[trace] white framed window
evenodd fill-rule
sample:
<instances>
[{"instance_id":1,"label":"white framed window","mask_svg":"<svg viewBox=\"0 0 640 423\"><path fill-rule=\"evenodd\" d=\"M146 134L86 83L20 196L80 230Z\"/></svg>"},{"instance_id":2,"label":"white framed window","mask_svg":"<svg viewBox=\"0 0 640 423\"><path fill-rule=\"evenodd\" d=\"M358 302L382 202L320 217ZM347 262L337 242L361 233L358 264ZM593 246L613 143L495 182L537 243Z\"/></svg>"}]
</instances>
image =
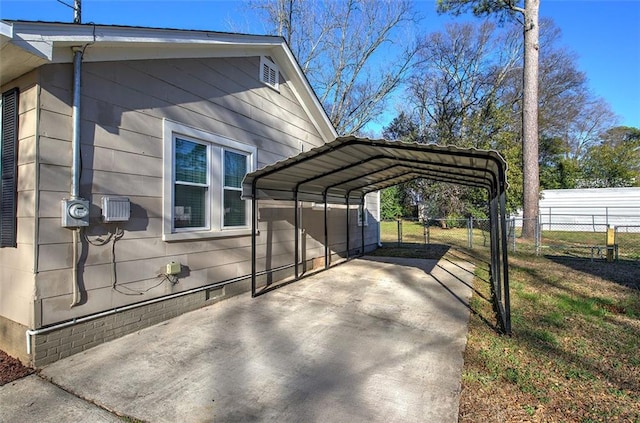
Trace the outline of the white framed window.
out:
<instances>
[{"instance_id":1,"label":"white framed window","mask_svg":"<svg viewBox=\"0 0 640 423\"><path fill-rule=\"evenodd\" d=\"M250 202L241 199L242 181L245 175L255 169L257 161L257 148L222 136L165 119L163 123L164 160L163 189L163 241L210 238L251 234L251 211Z\"/></svg>"},{"instance_id":2,"label":"white framed window","mask_svg":"<svg viewBox=\"0 0 640 423\"><path fill-rule=\"evenodd\" d=\"M273 60L269 57L265 56L261 56L260 65L260 80L267 85L276 90L279 90L279 71L278 67Z\"/></svg>"},{"instance_id":3,"label":"white framed window","mask_svg":"<svg viewBox=\"0 0 640 423\"><path fill-rule=\"evenodd\" d=\"M242 189L242 181L247 172L248 155L244 152L240 152L224 149L224 154L223 158L224 162L223 203L223 227L227 228L247 225L247 205L245 201L241 199Z\"/></svg>"}]
</instances>

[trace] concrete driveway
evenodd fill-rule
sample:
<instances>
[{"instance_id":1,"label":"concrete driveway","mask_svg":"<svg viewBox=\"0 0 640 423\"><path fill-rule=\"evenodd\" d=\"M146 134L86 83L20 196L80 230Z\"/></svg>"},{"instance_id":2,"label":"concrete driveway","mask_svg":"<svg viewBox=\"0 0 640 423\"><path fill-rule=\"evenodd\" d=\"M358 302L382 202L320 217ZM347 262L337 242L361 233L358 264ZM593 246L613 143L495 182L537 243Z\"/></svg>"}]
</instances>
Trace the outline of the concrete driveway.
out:
<instances>
[{"instance_id":1,"label":"concrete driveway","mask_svg":"<svg viewBox=\"0 0 640 423\"><path fill-rule=\"evenodd\" d=\"M247 294L189 313L62 360L44 368L40 375L69 392L116 414L153 422L457 422L461 374L466 337L473 267L465 262L368 257L351 261L253 299ZM23 420L19 412L6 409L2 413L6 421ZM0 398L4 402L10 400L5 391Z\"/></svg>"}]
</instances>

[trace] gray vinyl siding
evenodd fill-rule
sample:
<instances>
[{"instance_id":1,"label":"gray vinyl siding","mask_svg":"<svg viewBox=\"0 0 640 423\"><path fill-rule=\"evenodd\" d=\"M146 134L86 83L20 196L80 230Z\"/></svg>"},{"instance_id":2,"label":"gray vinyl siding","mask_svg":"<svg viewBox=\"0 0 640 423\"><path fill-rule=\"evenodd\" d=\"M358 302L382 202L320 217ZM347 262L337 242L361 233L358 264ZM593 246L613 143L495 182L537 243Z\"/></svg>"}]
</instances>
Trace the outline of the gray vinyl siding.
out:
<instances>
[{"instance_id":1,"label":"gray vinyl siding","mask_svg":"<svg viewBox=\"0 0 640 423\"><path fill-rule=\"evenodd\" d=\"M245 58L167 60L93 63L83 63L81 128L82 164L80 194L91 201L91 225L85 233L91 241L107 237L109 228L100 222L100 203L102 195L124 195L131 199L131 220L120 225L126 235L115 244L117 286L147 292L142 295L123 295L112 288L111 244L96 246L84 242L80 269L83 298L81 304L71 308L72 232L60 226L60 200L69 196L71 172L71 65L49 65L42 68L40 110L39 223L36 327L42 326L250 274L251 240L249 236L178 242L162 242L162 220L163 118L220 135L258 148L258 167L280 160L323 143L322 139L282 76L279 93L258 80L259 57ZM258 270L291 264L293 260L293 212L290 205L264 203L259 211L274 210L273 221L260 221L257 254ZM189 272L175 285L165 282L154 288L165 265L172 260L179 261ZM322 251L322 237L308 241L308 259Z\"/></svg>"},{"instance_id":2,"label":"gray vinyl siding","mask_svg":"<svg viewBox=\"0 0 640 423\"><path fill-rule=\"evenodd\" d=\"M35 281L34 272L34 249L36 210L35 172L36 160L36 132L38 115L37 108L38 95L37 72L31 72L0 88L1 93L14 88L19 88L18 118L17 196L17 224L16 231L17 247L0 248L0 333L4 334L3 349L14 356L24 355L24 332L20 329L31 326L34 320L33 295Z\"/></svg>"}]
</instances>

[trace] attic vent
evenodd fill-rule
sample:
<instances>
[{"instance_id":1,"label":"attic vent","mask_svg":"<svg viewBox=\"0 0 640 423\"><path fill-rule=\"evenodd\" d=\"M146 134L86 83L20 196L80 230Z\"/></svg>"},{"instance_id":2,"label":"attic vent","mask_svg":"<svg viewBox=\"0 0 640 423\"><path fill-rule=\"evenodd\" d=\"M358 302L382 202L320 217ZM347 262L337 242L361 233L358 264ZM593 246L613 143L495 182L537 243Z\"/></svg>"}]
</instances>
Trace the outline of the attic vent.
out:
<instances>
[{"instance_id":1,"label":"attic vent","mask_svg":"<svg viewBox=\"0 0 640 423\"><path fill-rule=\"evenodd\" d=\"M277 65L268 57L262 55L260 66L260 78L262 82L275 89L278 90L279 80L279 73Z\"/></svg>"}]
</instances>

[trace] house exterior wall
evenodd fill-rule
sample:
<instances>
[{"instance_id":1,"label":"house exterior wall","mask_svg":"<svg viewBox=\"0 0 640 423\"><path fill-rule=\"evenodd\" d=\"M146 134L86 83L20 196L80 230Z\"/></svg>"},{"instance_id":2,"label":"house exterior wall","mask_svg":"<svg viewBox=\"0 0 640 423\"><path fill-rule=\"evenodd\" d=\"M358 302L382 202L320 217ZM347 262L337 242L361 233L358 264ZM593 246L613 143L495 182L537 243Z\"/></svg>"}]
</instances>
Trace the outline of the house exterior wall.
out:
<instances>
[{"instance_id":1,"label":"house exterior wall","mask_svg":"<svg viewBox=\"0 0 640 423\"><path fill-rule=\"evenodd\" d=\"M251 271L251 239L249 235L163 242L163 143L163 119L205 131L257 148L257 168L323 144L322 139L282 74L278 92L259 81L260 57L84 63L82 72L80 196L90 201L90 226L83 231L78 268L81 302L72 307L72 231L61 226L61 200L69 197L71 180L72 98L72 66L68 64L45 65L39 71L38 135L39 160L31 165L31 173L39 176L25 186L38 189L38 229L31 238L38 237L34 254L33 242L26 256L30 263L32 282L27 296L32 304L18 323L39 332L30 337L31 363L40 366L190 310L248 290ZM292 204L260 201L256 254L258 271L278 268L293 264L294 237ZM306 267L312 266L313 259L324 255L323 220L310 206L302 212L303 258ZM113 242L114 224L101 223L101 198L105 195L127 196L131 202L131 219L118 225L124 236ZM329 215L330 247L334 255L344 255L346 237L344 211L332 210ZM170 260L181 263L183 270L176 284L160 276ZM360 249L360 227L356 227L357 211L352 208L351 251ZM377 226L372 219L366 229L367 249L374 249L377 242ZM293 269L283 269L260 277L260 284L290 276ZM82 323L51 330L41 328L63 325L75 318ZM211 287L213 283L235 282L223 287Z\"/></svg>"},{"instance_id":2,"label":"house exterior wall","mask_svg":"<svg viewBox=\"0 0 640 423\"><path fill-rule=\"evenodd\" d=\"M321 145L322 141L285 83L280 84L280 94L258 81L259 57L234 59L168 60L98 63L84 63L82 78L82 175L80 185L81 196L91 200L91 226L86 232L89 241L107 235L108 228L100 222L101 195L129 196L132 206L131 220L120 226L126 233L116 244L117 283L136 291L143 291L158 283L157 276L168 261L178 261L189 268L190 275L175 285L165 284L142 295L125 295L113 290L110 244L100 247L85 242L82 274L86 296L80 305L70 309L71 231L60 226L60 200L68 195L70 184L71 94L69 84L72 70L68 64L43 67L41 111L41 196L39 254L37 288L41 306L39 325L46 325L155 297L245 275L250 272L250 236L180 242L165 242L160 239L162 219L162 144L163 118L218 134L240 142L258 147L258 166L296 154L303 143L309 146ZM277 266L282 235L283 227L275 226L273 237L273 259Z\"/></svg>"},{"instance_id":3,"label":"house exterior wall","mask_svg":"<svg viewBox=\"0 0 640 423\"><path fill-rule=\"evenodd\" d=\"M38 84L38 71L33 71L1 87L1 93L17 87L19 90L18 123L17 226L17 248L0 248L0 333L3 339L2 349L14 356L24 357L24 329L34 324L34 245L36 221L36 178L35 174L36 158L36 136L38 117L37 105L39 89Z\"/></svg>"}]
</instances>

